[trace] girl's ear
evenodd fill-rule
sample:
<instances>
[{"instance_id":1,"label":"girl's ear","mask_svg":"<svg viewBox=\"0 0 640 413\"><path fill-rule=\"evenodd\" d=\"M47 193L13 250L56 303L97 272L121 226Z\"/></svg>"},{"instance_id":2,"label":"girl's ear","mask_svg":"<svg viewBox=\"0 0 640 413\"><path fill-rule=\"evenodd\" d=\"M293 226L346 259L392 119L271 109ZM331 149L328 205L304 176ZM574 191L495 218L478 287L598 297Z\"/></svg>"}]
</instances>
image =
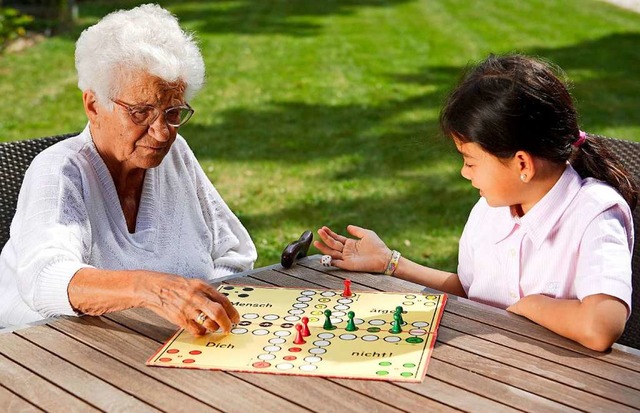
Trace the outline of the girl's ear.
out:
<instances>
[{"instance_id":1,"label":"girl's ear","mask_svg":"<svg viewBox=\"0 0 640 413\"><path fill-rule=\"evenodd\" d=\"M533 158L528 152L524 151L518 151L514 156L513 160L513 164L521 180L526 183L530 181L535 176L536 172L536 166Z\"/></svg>"}]
</instances>

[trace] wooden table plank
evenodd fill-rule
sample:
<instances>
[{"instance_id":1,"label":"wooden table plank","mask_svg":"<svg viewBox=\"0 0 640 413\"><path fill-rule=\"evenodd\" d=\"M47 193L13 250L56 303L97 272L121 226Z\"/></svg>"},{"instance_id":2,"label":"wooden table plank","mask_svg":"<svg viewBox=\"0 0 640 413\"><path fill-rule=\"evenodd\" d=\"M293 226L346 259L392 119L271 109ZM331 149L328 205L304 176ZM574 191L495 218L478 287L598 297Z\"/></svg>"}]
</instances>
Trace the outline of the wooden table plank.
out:
<instances>
[{"instance_id":1,"label":"wooden table plank","mask_svg":"<svg viewBox=\"0 0 640 413\"><path fill-rule=\"evenodd\" d=\"M566 377L569 381L575 378L577 387L583 386L582 380L587 380L588 376L598 378L597 383L595 381L590 384L594 386L594 391L602 388L602 396L608 394L613 398L617 398L616 393L609 393L612 382L616 384L625 391L635 390L630 394L638 395L637 403L640 403L640 373L615 366L597 359L577 353L572 353L567 350L555 347L546 343L540 343L505 330L501 330L446 312L441 324L460 331L459 337L476 336L499 345L504 350L503 354L512 354L507 350L513 350L522 355L523 359L531 360L540 369L544 369L552 380L556 380L560 377ZM584 379L577 380L578 376ZM553 368L560 366L559 370Z\"/></svg>"},{"instance_id":2,"label":"wooden table plank","mask_svg":"<svg viewBox=\"0 0 640 413\"><path fill-rule=\"evenodd\" d=\"M37 326L37 327L16 331L15 334L43 348L55 349L55 353L66 361L84 370L89 371L115 387L127 392L160 410L173 411L185 410L202 412L219 411L191 397L187 394L141 373L127 364L106 355L58 331L47 326ZM103 387L97 387L95 391L101 392Z\"/></svg>"},{"instance_id":3,"label":"wooden table plank","mask_svg":"<svg viewBox=\"0 0 640 413\"><path fill-rule=\"evenodd\" d=\"M385 397L391 404L397 408L407 412L426 411L436 411L440 413L453 412L460 411L431 399L417 393L413 395L404 392L404 390L411 390L411 387L403 389L396 383L377 381L358 380L346 379L337 379L335 378L331 380L347 388L372 398L376 398ZM412 386L418 386L421 384L412 384Z\"/></svg>"},{"instance_id":4,"label":"wooden table plank","mask_svg":"<svg viewBox=\"0 0 640 413\"><path fill-rule=\"evenodd\" d=\"M194 398L210 406L229 412L247 412L256 407L256 401L259 400L259 406L267 411L305 411L306 409L254 386L225 372L212 372L189 369L159 368L152 368L145 365L145 361L161 347L157 341L136 333L104 317L84 317L80 319L61 319L49 325L100 351L131 366L141 372L165 384L187 392Z\"/></svg>"},{"instance_id":5,"label":"wooden table plank","mask_svg":"<svg viewBox=\"0 0 640 413\"><path fill-rule=\"evenodd\" d=\"M37 406L46 411L87 412L98 412L99 410L74 396L69 393L28 370L19 364L1 354L0 355L0 385L29 402ZM0 345L0 353L2 350L2 345Z\"/></svg>"},{"instance_id":6,"label":"wooden table plank","mask_svg":"<svg viewBox=\"0 0 640 413\"><path fill-rule=\"evenodd\" d=\"M563 397L570 399L575 398L571 405L581 405L578 399L582 398L596 404L610 406L612 410L623 409L614 399L631 406L637 406L640 393L636 391L604 379L577 371L572 371L571 367L550 362L525 353L499 346L487 340L469 335L463 331L458 331L445 327L441 327L437 337L442 342L477 355L483 360L492 361L519 369L527 368L525 370L533 375L529 378L533 384L537 381L536 376L550 380L543 380L537 390L542 391L548 386L555 390L564 389L565 391L556 395L559 402ZM518 376L510 375L507 380L515 380ZM570 388L576 389L578 394ZM562 384L569 386L564 388Z\"/></svg>"},{"instance_id":7,"label":"wooden table plank","mask_svg":"<svg viewBox=\"0 0 640 413\"><path fill-rule=\"evenodd\" d=\"M564 404L550 400L533 392L526 391L526 387L515 387L510 383L503 382L505 375L501 374L506 369L500 364L496 369L497 376L483 374L477 367L471 368L458 360L442 357L442 345L437 344L438 348L434 353L426 377L432 377L469 392L475 393L482 397L494 400L527 412L560 412L565 413L579 411Z\"/></svg>"},{"instance_id":8,"label":"wooden table plank","mask_svg":"<svg viewBox=\"0 0 640 413\"><path fill-rule=\"evenodd\" d=\"M55 354L32 343L14 334L1 334L0 339L0 347L3 354L14 361L18 360L23 366L41 377L101 410L108 411L129 411L154 412L158 410L113 386L97 377L65 361Z\"/></svg>"},{"instance_id":9,"label":"wooden table plank","mask_svg":"<svg viewBox=\"0 0 640 413\"><path fill-rule=\"evenodd\" d=\"M530 368L532 360L525 361L515 352L505 351L498 362L491 357L502 349L493 346L474 337L463 349L448 344L452 342L466 339L466 335L461 335L445 327L441 327L440 332L442 343L434 352L434 358L454 364L471 372L498 381L539 396L582 411L634 411L634 409L593 393L591 387L587 387L591 377L584 378L583 382L573 379L571 375L560 377L559 382L548 378L538 370L534 371ZM609 382L608 389L624 397L623 386L616 386ZM527 371L523 370L517 366L527 366ZM517 400L513 400L516 406L520 404ZM514 362L504 362L510 358ZM473 346L473 350L468 349Z\"/></svg>"},{"instance_id":10,"label":"wooden table plank","mask_svg":"<svg viewBox=\"0 0 640 413\"><path fill-rule=\"evenodd\" d=\"M33 405L12 392L5 388L0 386L0 411L5 412L42 412L42 410Z\"/></svg>"}]
</instances>

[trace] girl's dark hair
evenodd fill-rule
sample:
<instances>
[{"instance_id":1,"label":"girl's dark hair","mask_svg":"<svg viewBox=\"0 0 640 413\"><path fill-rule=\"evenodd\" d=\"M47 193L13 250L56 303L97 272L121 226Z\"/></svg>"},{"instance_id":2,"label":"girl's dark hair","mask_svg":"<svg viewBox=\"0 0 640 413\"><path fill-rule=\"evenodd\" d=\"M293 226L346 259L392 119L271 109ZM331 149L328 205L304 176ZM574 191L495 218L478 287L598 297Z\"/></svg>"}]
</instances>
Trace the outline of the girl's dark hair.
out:
<instances>
[{"instance_id":1,"label":"girl's dark hair","mask_svg":"<svg viewBox=\"0 0 640 413\"><path fill-rule=\"evenodd\" d=\"M569 161L582 178L591 177L607 182L618 191L633 209L637 200L636 185L628 172L610 153L600 138L588 135L579 148L573 145L580 137L576 111L570 94L565 86L548 65L532 58L520 55L496 56L492 55L468 72L458 86L450 94L440 115L440 124L445 135L458 139L462 142L475 142L488 152L499 158L508 159L513 157L517 151L522 150L534 156L560 164Z\"/></svg>"}]
</instances>

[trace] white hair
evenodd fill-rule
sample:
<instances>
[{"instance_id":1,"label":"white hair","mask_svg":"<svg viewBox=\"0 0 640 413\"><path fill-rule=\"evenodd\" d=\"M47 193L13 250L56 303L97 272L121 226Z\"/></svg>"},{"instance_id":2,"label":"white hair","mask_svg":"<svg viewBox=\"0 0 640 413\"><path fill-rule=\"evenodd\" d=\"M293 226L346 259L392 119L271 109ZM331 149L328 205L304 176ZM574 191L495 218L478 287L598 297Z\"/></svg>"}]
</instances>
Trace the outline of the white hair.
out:
<instances>
[{"instance_id":1,"label":"white hair","mask_svg":"<svg viewBox=\"0 0 640 413\"><path fill-rule=\"evenodd\" d=\"M202 56L193 36L180 28L177 18L168 11L155 4L145 4L129 10L120 10L109 14L94 25L84 30L76 43L75 62L78 75L78 86L82 91L92 90L101 104L112 107L109 99L115 97L119 91L121 76L144 72L158 77L167 82L183 82L185 86L185 97L188 101L204 85L205 68Z\"/></svg>"}]
</instances>

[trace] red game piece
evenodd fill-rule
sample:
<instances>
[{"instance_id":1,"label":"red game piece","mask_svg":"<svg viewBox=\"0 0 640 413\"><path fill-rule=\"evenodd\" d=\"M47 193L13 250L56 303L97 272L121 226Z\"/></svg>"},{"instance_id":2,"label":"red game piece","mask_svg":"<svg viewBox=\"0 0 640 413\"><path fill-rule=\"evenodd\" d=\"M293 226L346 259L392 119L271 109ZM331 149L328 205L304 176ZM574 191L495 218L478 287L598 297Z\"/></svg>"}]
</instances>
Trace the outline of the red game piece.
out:
<instances>
[{"instance_id":1,"label":"red game piece","mask_svg":"<svg viewBox=\"0 0 640 413\"><path fill-rule=\"evenodd\" d=\"M351 297L352 295L351 289L350 288L351 282L349 279L345 279L344 282L344 291L342 295L342 296L347 297Z\"/></svg>"},{"instance_id":2,"label":"red game piece","mask_svg":"<svg viewBox=\"0 0 640 413\"><path fill-rule=\"evenodd\" d=\"M303 326L300 324L296 324L295 327L297 331L296 337L295 338L293 342L295 344L304 344L307 342L303 339L301 331Z\"/></svg>"},{"instance_id":3,"label":"red game piece","mask_svg":"<svg viewBox=\"0 0 640 413\"><path fill-rule=\"evenodd\" d=\"M302 317L301 322L302 320L302 328L301 333L303 337L307 337L311 335L310 331L308 327L308 321L309 321L308 317Z\"/></svg>"}]
</instances>

